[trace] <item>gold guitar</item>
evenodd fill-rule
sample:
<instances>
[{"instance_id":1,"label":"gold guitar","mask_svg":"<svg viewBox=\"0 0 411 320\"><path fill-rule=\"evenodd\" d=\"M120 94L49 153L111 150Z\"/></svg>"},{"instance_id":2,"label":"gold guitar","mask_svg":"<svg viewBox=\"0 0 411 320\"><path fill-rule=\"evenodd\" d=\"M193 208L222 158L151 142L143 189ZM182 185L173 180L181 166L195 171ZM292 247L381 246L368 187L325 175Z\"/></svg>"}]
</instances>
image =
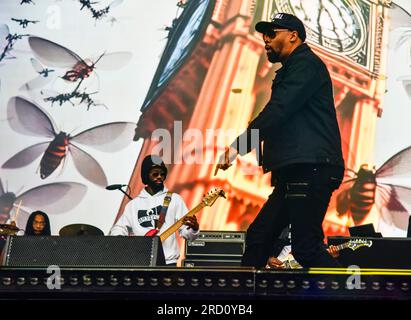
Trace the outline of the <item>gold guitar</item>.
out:
<instances>
[{"instance_id":1,"label":"gold guitar","mask_svg":"<svg viewBox=\"0 0 411 320\"><path fill-rule=\"evenodd\" d=\"M206 206L210 207L214 204L218 197L225 197L225 192L220 188L215 187L206 194L203 198L200 204L195 207L187 213L166 230L160 234L160 238L162 242L168 238L168 237L174 233L183 225L183 221L186 216L193 216ZM145 234L145 236L155 236L159 230L153 229Z\"/></svg>"},{"instance_id":2,"label":"gold guitar","mask_svg":"<svg viewBox=\"0 0 411 320\"><path fill-rule=\"evenodd\" d=\"M335 246L337 252L338 251L348 248L354 251L363 246L370 247L372 246L372 242L371 240L359 239L353 239L349 241ZM295 259L291 253L289 253L284 259L280 259L281 263L282 261L285 266L285 269L298 269L302 268L302 267Z\"/></svg>"}]
</instances>

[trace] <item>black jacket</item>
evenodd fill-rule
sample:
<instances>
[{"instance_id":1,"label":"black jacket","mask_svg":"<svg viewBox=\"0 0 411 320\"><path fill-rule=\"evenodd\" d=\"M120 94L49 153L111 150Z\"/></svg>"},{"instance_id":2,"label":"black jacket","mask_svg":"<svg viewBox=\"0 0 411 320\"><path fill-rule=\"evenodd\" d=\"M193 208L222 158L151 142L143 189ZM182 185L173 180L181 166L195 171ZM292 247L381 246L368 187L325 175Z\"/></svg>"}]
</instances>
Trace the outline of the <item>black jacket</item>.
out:
<instances>
[{"instance_id":1,"label":"black jacket","mask_svg":"<svg viewBox=\"0 0 411 320\"><path fill-rule=\"evenodd\" d=\"M314 54L307 44L303 43L292 52L283 65L278 71L272 85L271 98L259 115L250 123L247 129L231 146L238 150L241 155L249 152L256 147L255 142L251 143L251 129L259 129L259 138L264 142L262 164L265 171L273 171L292 164L301 163L326 163L344 167L344 163L342 155L340 134L335 111L331 79L328 71L322 60ZM245 148L241 141L248 141Z\"/></svg>"}]
</instances>

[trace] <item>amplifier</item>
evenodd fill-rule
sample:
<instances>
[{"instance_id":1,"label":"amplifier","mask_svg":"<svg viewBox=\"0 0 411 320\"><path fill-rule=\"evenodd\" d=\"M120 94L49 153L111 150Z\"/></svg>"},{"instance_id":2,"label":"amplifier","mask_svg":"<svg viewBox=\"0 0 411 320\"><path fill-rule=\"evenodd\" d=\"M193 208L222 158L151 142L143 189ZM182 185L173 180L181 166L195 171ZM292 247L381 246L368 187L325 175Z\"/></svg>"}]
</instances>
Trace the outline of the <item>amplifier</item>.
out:
<instances>
[{"instance_id":1,"label":"amplifier","mask_svg":"<svg viewBox=\"0 0 411 320\"><path fill-rule=\"evenodd\" d=\"M229 259L227 260L233 259L240 260L245 250L245 239L246 233L241 231L201 231L197 239L185 242L185 256L190 259Z\"/></svg>"},{"instance_id":2,"label":"amplifier","mask_svg":"<svg viewBox=\"0 0 411 320\"><path fill-rule=\"evenodd\" d=\"M241 261L240 259L226 260L219 259L215 260L203 259L184 259L186 260L182 260L182 266L185 267L189 268L194 267L241 267Z\"/></svg>"}]
</instances>

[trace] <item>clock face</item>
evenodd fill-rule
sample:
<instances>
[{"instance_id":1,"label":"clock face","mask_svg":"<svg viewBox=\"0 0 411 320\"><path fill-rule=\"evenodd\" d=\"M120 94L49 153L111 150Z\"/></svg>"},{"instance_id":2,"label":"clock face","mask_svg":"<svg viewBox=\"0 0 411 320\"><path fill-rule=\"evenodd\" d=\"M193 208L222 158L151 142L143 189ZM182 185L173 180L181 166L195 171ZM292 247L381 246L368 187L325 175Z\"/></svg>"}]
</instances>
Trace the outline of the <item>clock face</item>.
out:
<instances>
[{"instance_id":1,"label":"clock face","mask_svg":"<svg viewBox=\"0 0 411 320\"><path fill-rule=\"evenodd\" d=\"M358 51L364 44L366 37L365 24L360 11L352 1L349 5L345 0L313 0L309 1L295 0L291 0L285 1L279 1L279 9L291 9L293 13L303 21L306 27L310 39L329 51L349 54Z\"/></svg>"},{"instance_id":2,"label":"clock face","mask_svg":"<svg viewBox=\"0 0 411 320\"><path fill-rule=\"evenodd\" d=\"M168 79L173 72L180 64L180 63L189 52L190 44L194 39L196 35L201 27L201 23L206 12L208 6L209 0L202 0L198 2L197 6L195 9L181 34L180 34L174 49L170 57L168 62L165 67L158 84L160 86Z\"/></svg>"},{"instance_id":3,"label":"clock face","mask_svg":"<svg viewBox=\"0 0 411 320\"><path fill-rule=\"evenodd\" d=\"M214 0L197 0L195 1L189 1L187 6L180 17L178 22L170 34L171 38L167 44L149 91L145 101L141 110L147 108L158 94L162 87L164 87L171 78L183 64L192 51L209 21L214 7Z\"/></svg>"}]
</instances>

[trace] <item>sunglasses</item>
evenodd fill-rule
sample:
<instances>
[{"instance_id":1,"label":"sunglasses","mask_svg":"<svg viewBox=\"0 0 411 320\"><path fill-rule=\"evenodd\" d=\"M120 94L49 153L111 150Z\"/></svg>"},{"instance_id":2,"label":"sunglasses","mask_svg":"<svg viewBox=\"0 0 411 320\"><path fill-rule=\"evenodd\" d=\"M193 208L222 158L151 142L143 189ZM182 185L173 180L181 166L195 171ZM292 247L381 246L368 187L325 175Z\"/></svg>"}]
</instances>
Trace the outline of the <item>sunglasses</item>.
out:
<instances>
[{"instance_id":1,"label":"sunglasses","mask_svg":"<svg viewBox=\"0 0 411 320\"><path fill-rule=\"evenodd\" d=\"M291 31L287 29L270 29L272 30L268 30L262 34L266 37L268 37L272 39L274 39L275 38L277 33L280 32L287 31Z\"/></svg>"}]
</instances>

